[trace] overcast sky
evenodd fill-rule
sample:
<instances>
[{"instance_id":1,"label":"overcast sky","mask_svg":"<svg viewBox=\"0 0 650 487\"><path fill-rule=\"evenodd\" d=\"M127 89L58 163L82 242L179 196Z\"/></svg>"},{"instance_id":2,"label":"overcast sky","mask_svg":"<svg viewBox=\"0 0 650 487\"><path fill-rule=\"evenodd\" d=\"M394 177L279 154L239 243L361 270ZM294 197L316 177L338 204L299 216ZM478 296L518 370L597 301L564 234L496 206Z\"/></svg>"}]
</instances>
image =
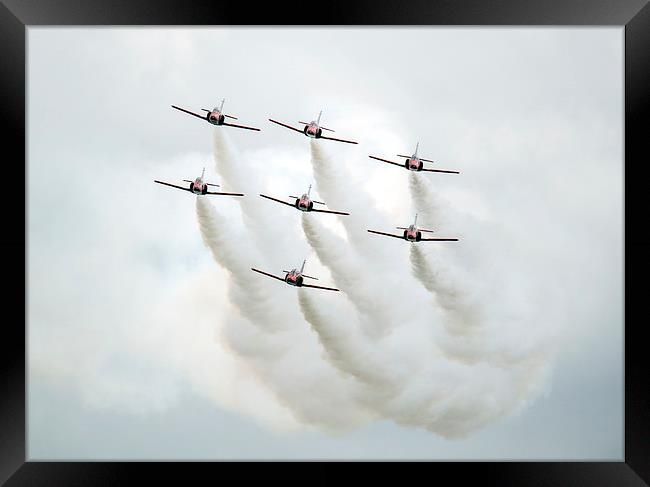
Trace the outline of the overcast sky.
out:
<instances>
[{"instance_id":1,"label":"overcast sky","mask_svg":"<svg viewBox=\"0 0 650 487\"><path fill-rule=\"evenodd\" d=\"M573 459L618 460L623 459L622 156L623 93L623 32L622 28L329 28L142 29L130 28L28 28L28 457L32 459L405 458L430 459ZM315 302L360 335L368 373L401 378L411 395L463 396L472 405L489 396L497 403L521 376L520 366L494 365L497 357L544 357L533 386L514 401L511 413L492 415L458 439L424 428L399 408L410 403L402 397L383 410L369 398L367 385L337 369L303 314L296 290L253 274L250 278L288 327L272 334L273 319L255 324L238 298L237 281L219 260L220 244L206 245L200 210L215 207L219 234L240 264L279 273L308 259L306 273L319 276L322 285L341 284L342 278L304 233L299 213L256 197L259 192L281 197L304 192L312 182L319 198L341 194L329 207L353 213L350 220L320 214L321 232L348 243L341 251L364 281L359 293L309 294ZM421 155L462 174L417 174L441 209L432 225L441 233L462 238L454 248L421 243L427 259L481 309L483 368L428 356L422 343L447 346L442 307L411 271L409 243L353 236L354 225L385 231L411 223L417 204L409 172L368 159L369 154L396 160L395 154L409 153L419 140ZM313 167L313 146L305 137L267 122L268 117L291 123L314 118L322 108L324 125L335 129L337 136L360 141L358 146L318 140L318 148L338 179L328 188ZM153 178L176 182L198 176L205 165L206 179L246 193L246 200L207 196L199 206L194 195L153 184ZM226 97L225 111L262 132L214 127L169 108L173 104L196 110L213 106ZM364 314L364 295L377 310L387 309L389 338L365 337L372 312ZM229 144L231 178L212 159L218 145Z\"/></svg>"}]
</instances>

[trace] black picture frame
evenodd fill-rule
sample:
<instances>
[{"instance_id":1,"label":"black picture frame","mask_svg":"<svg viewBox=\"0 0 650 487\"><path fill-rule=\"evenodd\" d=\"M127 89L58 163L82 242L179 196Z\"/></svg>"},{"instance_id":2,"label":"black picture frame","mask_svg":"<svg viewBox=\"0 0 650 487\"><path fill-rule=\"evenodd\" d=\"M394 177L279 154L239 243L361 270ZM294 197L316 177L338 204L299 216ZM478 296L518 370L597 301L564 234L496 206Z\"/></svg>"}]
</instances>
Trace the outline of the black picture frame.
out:
<instances>
[{"instance_id":1,"label":"black picture frame","mask_svg":"<svg viewBox=\"0 0 650 487\"><path fill-rule=\"evenodd\" d=\"M595 486L641 486L650 484L650 409L647 344L644 340L646 279L650 267L646 181L640 174L648 159L645 138L649 118L650 56L650 7L647 0L573 0L551 1L515 0L412 0L408 2L342 1L331 0L317 4L319 25L559 25L572 26L598 25L619 26L625 29L625 444L625 460L620 462L433 462L434 475L452 474L455 483L478 481L504 486L551 486L566 485ZM26 201L24 185L19 181L26 181L25 136L26 27L41 25L315 25L312 10L297 3L289 4L233 2L160 0L2 0L0 7L0 44L3 53L0 63L3 119L6 123L4 147L5 189L3 193L5 230L1 243L5 258L4 290L0 295L3 303L2 350L0 361L0 480L8 486L27 485L121 485L135 482L134 474L145 475L151 482L157 477L186 484L186 474L213 474L225 464L206 463L34 462L26 461L25 418L26 370L25 352L27 283L26 278ZM22 215L17 209L21 197L25 206ZM7 147L15 150L13 158L8 156Z\"/></svg>"}]
</instances>

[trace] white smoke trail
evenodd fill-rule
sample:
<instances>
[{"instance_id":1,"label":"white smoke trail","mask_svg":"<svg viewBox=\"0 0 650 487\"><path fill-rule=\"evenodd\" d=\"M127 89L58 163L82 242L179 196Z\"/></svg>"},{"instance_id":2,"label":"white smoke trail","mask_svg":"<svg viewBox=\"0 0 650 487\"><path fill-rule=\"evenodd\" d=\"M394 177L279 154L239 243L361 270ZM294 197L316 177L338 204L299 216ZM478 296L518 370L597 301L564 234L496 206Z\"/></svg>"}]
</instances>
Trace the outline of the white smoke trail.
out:
<instances>
[{"instance_id":1,"label":"white smoke trail","mask_svg":"<svg viewBox=\"0 0 650 487\"><path fill-rule=\"evenodd\" d=\"M229 236L230 228L226 226L206 198L199 196L197 200L197 214L202 235L217 262L227 270L232 278L229 284L229 298L246 319L255 326L249 329L243 327L241 322L227 323L226 328L226 338L231 350L252 362L258 375L276 394L281 403L293 412L297 419L308 424L316 424L328 431L339 431L358 426L367 420L367 412L358 406L350 394L344 380L323 361L314 361L309 359L310 348L301 335L306 334L308 330L297 328L296 313L287 313L285 308L277 305L278 299L270 296L266 289L272 283L261 281L248 267L245 253L234 243L235 239ZM336 401L339 407L332 407L332 401Z\"/></svg>"},{"instance_id":2,"label":"white smoke trail","mask_svg":"<svg viewBox=\"0 0 650 487\"><path fill-rule=\"evenodd\" d=\"M234 234L234 230L226 225L224 221L217 213L215 209L208 201L206 197L196 196L196 212L202 238L205 244L211 251L214 258L231 276L232 284L229 288L229 298L237 307L245 318L254 324L264 323L269 311L273 306L273 301L260 280L254 279L250 267L241 256L248 255L252 257L255 253L246 242L243 236ZM270 331L279 331L287 328L284 321L278 320L265 323L265 330Z\"/></svg>"},{"instance_id":3,"label":"white smoke trail","mask_svg":"<svg viewBox=\"0 0 650 487\"><path fill-rule=\"evenodd\" d=\"M350 296L358 311L366 317L362 321L364 333L375 339L380 338L402 323L401 317L408 312L408 304L405 300L396 301L390 298L395 289L406 289L409 283L390 246L385 242L370 235L366 230L369 225L385 225L382 219L372 204L372 199L361 189L352 185L349 171L342 167L337 167L334 162L321 147L318 141L312 140L310 144L312 169L318 190L328 203L349 211L351 215L339 217L347 235L347 243L336 237L327 229L303 214L303 230L309 243L316 251L322 263L330 268L336 281Z\"/></svg>"},{"instance_id":4,"label":"white smoke trail","mask_svg":"<svg viewBox=\"0 0 650 487\"><path fill-rule=\"evenodd\" d=\"M412 199L422 227L431 228L437 231L440 228L446 226L448 216L442 209L443 205L442 201L436 196L431 188L431 183L426 177L419 173L411 172L409 175L409 187Z\"/></svg>"},{"instance_id":5,"label":"white smoke trail","mask_svg":"<svg viewBox=\"0 0 650 487\"><path fill-rule=\"evenodd\" d=\"M239 155L231 143L228 135L224 133L223 127L215 127L213 133L213 158L215 162L215 169L222 179L225 191L241 192L247 195L239 200L245 225L253 234L253 241L263 255L268 255L274 262L286 256L284 249L291 249L298 236L297 232L292 231L293 226L282 224L270 225L269 222L278 221L278 215L282 215L282 209L257 196L262 185L260 179L260 172L248 158ZM266 245L270 241L274 242L273 246ZM264 163L264 161L254 161L254 163Z\"/></svg>"},{"instance_id":6,"label":"white smoke trail","mask_svg":"<svg viewBox=\"0 0 650 487\"><path fill-rule=\"evenodd\" d=\"M387 287L374 289L363 269L362 262L345 241L335 235L328 229L318 222L314 216L304 213L302 217L302 227L308 242L315 251L322 264L328 267L337 286L349 296L353 304L361 314L363 330L367 336L377 339L389 332L393 325L394 315L394 310L387 305L390 293Z\"/></svg>"},{"instance_id":7,"label":"white smoke trail","mask_svg":"<svg viewBox=\"0 0 650 487\"><path fill-rule=\"evenodd\" d=\"M448 272L442 271L438 267L434 270L429 263L423 250L415 243L410 250L410 258L413 274L418 280L432 295L443 314L442 323L447 334L439 339L438 343L451 358L473 363L489 358L485 345L490 341L482 324L481 311L479 304L471 303L462 291L456 288L452 282L447 278Z\"/></svg>"},{"instance_id":8,"label":"white smoke trail","mask_svg":"<svg viewBox=\"0 0 650 487\"><path fill-rule=\"evenodd\" d=\"M407 426L421 426L448 437L461 436L510 410L515 404L504 405L503 409L481 419L481 414L462 401L455 403L439 393L435 381L430 381L431 388L418 390L416 397L408 397L411 389L420 389L416 378L423 374L440 375L437 367L455 367L455 374L471 375L471 371L459 365L450 365L443 354L430 350L427 362L398 373L399 368L396 364L404 362L405 349L391 350L391 347L377 349L378 345L370 346L360 337L356 335L349 319L339 316L329 316L322 310L318 310L307 293L303 291L299 296L301 311L316 333L331 363L341 370L349 374L362 383L358 401L382 416ZM322 262L329 267L338 285L352 293L351 298L364 317L371 317L368 323L374 323L381 311L377 306L378 302L368 298L362 290L363 282L355 276L355 271L341 248L345 244L306 214L303 218L303 226L306 235ZM434 412L445 401L450 402L438 417ZM460 413L465 414L463 422L457 420ZM464 386L468 381L465 376L459 383ZM472 412L462 413L467 408ZM477 383L474 387L485 387ZM497 376L494 380L502 380Z\"/></svg>"},{"instance_id":9,"label":"white smoke trail","mask_svg":"<svg viewBox=\"0 0 650 487\"><path fill-rule=\"evenodd\" d=\"M411 248L411 262L415 276L436 299L443 318L436 316L435 307L423 307L427 293L418 286L413 290L410 280L416 283L395 255L386 251L383 244L372 243L365 231L366 217L379 219L375 209L355 204L355 218L341 217L349 241L337 236L317 221L318 214L302 214L302 227L305 237L344 294L297 289L299 313L285 295L296 290L258 280L274 289L246 288L251 285L250 256L267 262L277 244L254 247L252 243L235 244L235 238L215 211L196 204L203 232L217 262L229 269L232 279L231 301L253 325L250 329L229 328L228 338L235 352L252 363L257 373L298 420L329 430L351 428L374 418L385 418L404 426L420 427L450 438L463 437L522 406L539 391L547 370L547 358L533 342L529 347L509 347L497 332L492 336L473 332L485 328L492 333L499 328L485 326L481 313L472 314L471 300L461 293L466 282L446 279L454 267L443 270L429 262L426 255ZM332 206L342 210L355 199L368 200L360 191L350 192L344 171L338 171L312 141L312 164L319 192ZM246 229L268 243L270 227L281 226L280 218L272 214L261 217L252 204L242 208ZM215 136L217 168L227 185L237 183L237 164L227 152L219 152L219 138ZM356 312L350 313L334 302L349 296ZM252 303L244 298L250 291L260 298L259 303L246 310ZM501 349L520 352L518 357L508 352L502 361L494 360ZM439 323L447 332L435 339ZM407 289L409 293L395 293L399 289ZM485 347L475 336L485 339ZM425 211L424 220L433 216ZM430 196L423 192L421 200ZM311 326L313 334L301 318Z\"/></svg>"},{"instance_id":10,"label":"white smoke trail","mask_svg":"<svg viewBox=\"0 0 650 487\"><path fill-rule=\"evenodd\" d=\"M413 274L420 283L433 295L439 307L443 310L445 317L443 321L447 332L455 337L456 347L462 342L469 340L480 331L482 309L477 301L472 302L467 295L467 286L462 286L453 280L451 272L445 262L450 260L446 245L442 244L434 249L437 254L446 256L437 258L435 266L430 264L425 253L419 245L411 245L410 254L410 260ZM410 173L409 185L413 201L417 212L424 226L438 230L444 227L444 214L441 203L434 195L430 188L430 183L415 173Z\"/></svg>"},{"instance_id":11,"label":"white smoke trail","mask_svg":"<svg viewBox=\"0 0 650 487\"><path fill-rule=\"evenodd\" d=\"M443 324L446 334L438 338L438 350L433 344L428 361L418 364L419 368L400 378L405 386L419 392L405 402L406 393L395 387L390 372L383 376L372 375L369 381L368 371L355 358L355 354L364 355L362 346L352 350L332 338L339 336L332 327L325 327L326 321L318 321L306 311L309 303L301 302L301 309L316 331L320 331L320 340L334 364L371 386L362 401L384 416L406 425L421 426L446 436L462 436L522 406L533 391L538 391L547 370L548 356L538 347L532 347L529 353L520 353L516 358L511 354L499 355L504 350L497 337L486 337L482 325L483 310L478 301L465 291L466 287L450 278L452 271L439 265L432 269L421 249L412 244L410 256L414 276L434 296L443 314L442 320L432 320ZM349 295L362 316L361 323L367 333L369 323L382 323L382 328L389 330L395 325L390 318L390 308L400 304L392 297L373 293L377 286L364 287L365 281L358 276L363 270L358 267L359 256L326 229L305 215L303 219L303 229L308 241L316 251L322 263L329 268L336 283ZM420 389L410 377L424 377L427 382L444 368L451 368L459 378L459 384L468 384L478 368L493 376L493 382L515 389L509 396L499 397L498 406L488 407L476 397L456 401L440 393L439 388L428 382L430 389ZM312 163L317 184L322 195L331 200L351 204L350 194L363 201L368 201L357 189L353 194L346 184L345 173L334 167L316 143L312 142ZM437 229L444 220L439 217L441 204L416 175L411 174L411 192L422 222ZM364 228L362 217L373 216L373 208L356 206L357 219L342 220L349 240L367 257L372 253L358 227ZM382 280L377 274L386 273L386 282L394 284L395 268L383 261L378 273L376 257L373 261L373 279ZM495 385L474 384L474 395L482 388ZM367 398L380 391L381 403ZM383 360L394 365L398 359L386 356Z\"/></svg>"},{"instance_id":12,"label":"white smoke trail","mask_svg":"<svg viewBox=\"0 0 650 487\"><path fill-rule=\"evenodd\" d=\"M385 246L375 239L369 238L366 230L369 225L382 225L382 219L373 206L372 201L367 195L363 195L361 190L351 183L350 173L343 167L335 165L333 160L328 157L318 141L310 140L311 161L315 182L320 195L324 198L326 203L336 210L348 211L351 215L339 217L345 229L348 239L363 258L388 257L389 253Z\"/></svg>"},{"instance_id":13,"label":"white smoke trail","mask_svg":"<svg viewBox=\"0 0 650 487\"><path fill-rule=\"evenodd\" d=\"M445 322L449 332L455 335L468 335L480 325L481 310L477 303L470 303L463 292L455 286L448 277L449 272L439 269L433 270L426 258L426 254L419 245L413 243L410 247L410 261L414 275L425 288L434 295L437 303L446 313L448 318Z\"/></svg>"},{"instance_id":14,"label":"white smoke trail","mask_svg":"<svg viewBox=\"0 0 650 487\"><path fill-rule=\"evenodd\" d=\"M463 239L457 244L436 248L428 255L417 244L411 247L410 258L413 274L432 295L443 313L443 323L447 336L441 337L439 344L451 357L471 363L483 361L506 367L514 364L549 363L552 355L549 337L542 337L537 328L546 327L545 323L537 323L536 318L515 313L516 303L508 294L503 282L509 278L494 264L486 269L483 261L479 260L468 249L489 246L489 228L496 228L495 224L488 226L468 216L453 212L434 194L430 182L412 172L409 183L414 204L425 225L437 230L449 228L452 216L457 220L469 221L476 235L480 235L481 243L463 246ZM513 311L498 314L496 310L490 309L490 302L498 300L502 308L512 307ZM499 290L498 296L493 295L495 288ZM492 252L492 258L497 259L496 253ZM473 272L466 271L469 266Z\"/></svg>"},{"instance_id":15,"label":"white smoke trail","mask_svg":"<svg viewBox=\"0 0 650 487\"><path fill-rule=\"evenodd\" d=\"M361 383L355 394L359 402L379 416L405 426L422 427L448 438L464 437L474 430L511 412L524 404L525 399L538 390L546 371L543 361L518 370L514 369L508 371L483 365L471 367L451 363L442 355L430 354L425 368L396 373L398 356L391 352L391 348L370 347L363 338L355 334L349 321L342 321L317 305L307 290L299 290L300 310L316 332L330 362Z\"/></svg>"},{"instance_id":16,"label":"white smoke trail","mask_svg":"<svg viewBox=\"0 0 650 487\"><path fill-rule=\"evenodd\" d=\"M299 289L298 295L301 312L316 334L327 355L329 361L340 370L375 388L383 388L388 380L389 375L385 365L380 363L375 354L375 349L367 344L363 338L357 333L355 328L357 324L353 316L336 316L329 307L330 312L318 307L316 300L312 299L310 290Z\"/></svg>"},{"instance_id":17,"label":"white smoke trail","mask_svg":"<svg viewBox=\"0 0 650 487\"><path fill-rule=\"evenodd\" d=\"M252 262L268 263L276 261L274 251L282 247L283 238L276 238L273 229L282 230L277 213L260 211L259 204L252 194L241 200L245 226L253 235L243 234L236 238L208 202L197 202L197 212L203 236L217 262L230 272L231 279L229 297L242 314L253 324L252 329L228 325L225 331L228 342L233 351L254 363L257 373L298 420L308 424L316 424L327 431L336 432L358 426L368 420L368 412L356 404L348 388L350 383L339 375L326 361L313 359L312 355L318 355L317 342L300 316L296 302L287 301L286 295L295 291L250 271ZM252 193L246 169L238 161L225 136L215 131L214 142L214 153L218 171L229 190L237 185L248 193ZM255 247L251 244L254 239L262 245ZM263 244L272 240L273 245Z\"/></svg>"}]
</instances>

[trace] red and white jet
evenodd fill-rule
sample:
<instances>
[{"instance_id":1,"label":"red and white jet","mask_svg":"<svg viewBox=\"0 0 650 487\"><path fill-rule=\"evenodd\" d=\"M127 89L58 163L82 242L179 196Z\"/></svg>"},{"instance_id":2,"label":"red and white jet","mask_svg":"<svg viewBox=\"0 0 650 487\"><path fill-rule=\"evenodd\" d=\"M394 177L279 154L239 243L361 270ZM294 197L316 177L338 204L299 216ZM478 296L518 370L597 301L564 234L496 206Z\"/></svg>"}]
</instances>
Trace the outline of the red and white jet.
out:
<instances>
[{"instance_id":1,"label":"red and white jet","mask_svg":"<svg viewBox=\"0 0 650 487\"><path fill-rule=\"evenodd\" d=\"M322 136L322 130L333 132L335 131L320 125L320 120L322 113L322 109L318 116L317 120L314 120L308 123L306 122L299 121L299 123L305 125L302 130L269 118L269 121L303 134L309 137L317 139L321 138L322 139L332 140L342 142L353 144L358 144L358 142L330 137Z\"/></svg>"},{"instance_id":2,"label":"red and white jet","mask_svg":"<svg viewBox=\"0 0 650 487\"><path fill-rule=\"evenodd\" d=\"M422 238L422 232L433 233L433 230L422 229L417 227L417 215L416 213L414 222L408 227L395 227L403 231L402 235L391 234L372 230L367 230L368 232L376 234L383 235L406 240L412 243L422 241L458 241L458 238Z\"/></svg>"},{"instance_id":3,"label":"red and white jet","mask_svg":"<svg viewBox=\"0 0 650 487\"><path fill-rule=\"evenodd\" d=\"M418 171L448 173L459 174L458 171L427 169L423 168L423 162L429 162L433 163L434 161L422 158L418 156L419 143L417 143L415 151L411 156L403 155L398 155L398 157L406 157L405 163L402 164L384 159L375 156L369 155L370 158L401 167L405 167L407 169L411 171Z\"/></svg>"},{"instance_id":4,"label":"red and white jet","mask_svg":"<svg viewBox=\"0 0 650 487\"><path fill-rule=\"evenodd\" d=\"M173 108L191 115L206 121L213 125L222 126L227 126L251 130L258 131L261 129L252 127L229 123L225 123L225 118L237 120L237 118L223 113L223 107L225 100L223 98L219 107L215 107L211 110L205 109L201 109L202 111L207 112L205 115L198 114L183 108L172 105Z\"/></svg>"},{"instance_id":5,"label":"red and white jet","mask_svg":"<svg viewBox=\"0 0 650 487\"><path fill-rule=\"evenodd\" d=\"M304 278L318 280L317 278L303 274L303 271L305 266L306 260L304 260L300 269L300 270L295 268L289 271L283 270L282 272L286 273L284 278L253 268L250 269L256 272L278 280L283 281L292 286L312 288L335 291L339 291L339 289L314 285L304 284Z\"/></svg>"},{"instance_id":6,"label":"red and white jet","mask_svg":"<svg viewBox=\"0 0 650 487\"><path fill-rule=\"evenodd\" d=\"M154 180L155 183L161 184L193 193L199 195L219 195L240 196L244 196L244 194L227 192L212 192L208 191L208 186L219 187L217 184L207 183L203 181L204 178L205 168L203 168L202 175L193 181L189 180L182 180L189 183L189 188L157 180Z\"/></svg>"},{"instance_id":7,"label":"red and white jet","mask_svg":"<svg viewBox=\"0 0 650 487\"><path fill-rule=\"evenodd\" d=\"M303 212L319 212L336 214L341 215L349 215L349 213L329 210L314 209L314 204L326 205L322 202L313 200L310 197L311 184L307 193L305 193L301 196L288 196L295 199L294 203L286 202L260 193L261 197L287 205L294 207Z\"/></svg>"}]
</instances>

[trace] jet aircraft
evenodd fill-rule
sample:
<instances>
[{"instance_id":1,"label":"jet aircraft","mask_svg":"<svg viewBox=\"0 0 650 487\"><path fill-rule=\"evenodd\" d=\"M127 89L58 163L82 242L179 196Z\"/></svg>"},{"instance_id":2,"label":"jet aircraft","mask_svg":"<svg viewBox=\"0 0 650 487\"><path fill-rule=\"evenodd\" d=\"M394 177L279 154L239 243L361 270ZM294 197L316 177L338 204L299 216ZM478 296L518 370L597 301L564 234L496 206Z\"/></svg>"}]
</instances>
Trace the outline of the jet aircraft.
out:
<instances>
[{"instance_id":1,"label":"jet aircraft","mask_svg":"<svg viewBox=\"0 0 650 487\"><path fill-rule=\"evenodd\" d=\"M208 191L208 187L220 187L216 184L208 183L204 182L204 177L205 169L204 167L201 176L197 177L193 180L182 180L185 182L190 183L188 187L180 186L158 180L154 180L154 182L160 184L179 189L199 195L218 195L241 196L245 195L241 193L223 192L212 192Z\"/></svg>"},{"instance_id":2,"label":"jet aircraft","mask_svg":"<svg viewBox=\"0 0 650 487\"><path fill-rule=\"evenodd\" d=\"M419 143L417 143L414 153L410 156L406 155L399 155L397 156L406 158L404 163L398 163L385 159L370 155L369 158L373 159L405 168L411 171L418 171L448 173L459 174L459 171L443 170L424 168L423 162L429 162L433 163L434 161L422 158L418 156Z\"/></svg>"},{"instance_id":3,"label":"jet aircraft","mask_svg":"<svg viewBox=\"0 0 650 487\"><path fill-rule=\"evenodd\" d=\"M219 107L215 106L212 110L204 109L200 109L206 113L204 115L196 113L186 109L171 104L172 108L173 108L198 118L204 120L213 125L220 126L226 126L257 131L261 130L258 128L230 123L225 122L225 118L238 120L236 117L229 115L223 113L223 106L226 99L222 99Z\"/></svg>"},{"instance_id":4,"label":"jet aircraft","mask_svg":"<svg viewBox=\"0 0 650 487\"><path fill-rule=\"evenodd\" d=\"M417 215L416 213L414 222L408 227L395 227L400 230L403 230L402 234L393 234L372 230L366 230L370 233L382 235L406 240L411 243L423 241L458 241L458 238L422 238L422 233L433 233L434 231L417 227Z\"/></svg>"},{"instance_id":5,"label":"jet aircraft","mask_svg":"<svg viewBox=\"0 0 650 487\"><path fill-rule=\"evenodd\" d=\"M294 203L287 202L264 194L260 194L261 197L287 205L294 207L299 210L305 212L316 212L329 213L343 215L349 215L349 213L329 210L317 209L314 208L314 204L325 205L325 203L311 199L310 196L311 186L310 184L308 191L300 196L288 196L295 199Z\"/></svg>"},{"instance_id":6,"label":"jet aircraft","mask_svg":"<svg viewBox=\"0 0 650 487\"><path fill-rule=\"evenodd\" d=\"M339 289L328 287L312 285L303 283L305 278L309 279L318 280L317 278L303 274L306 260L304 260L300 269L295 268L289 271L287 270L282 270L285 274L284 278L266 272L252 267L251 270L261 274L278 280L283 281L292 286L329 290L332 291L340 291Z\"/></svg>"},{"instance_id":7,"label":"jet aircraft","mask_svg":"<svg viewBox=\"0 0 650 487\"><path fill-rule=\"evenodd\" d=\"M316 120L312 120L311 122L307 122L299 121L298 123L304 125L303 129L296 128L278 121L271 119L268 120L279 125L303 134L311 138L332 140L352 144L358 144L358 142L336 138L323 136L321 132L325 131L334 132L334 130L321 126L320 121L322 114L322 110L321 110Z\"/></svg>"}]
</instances>

